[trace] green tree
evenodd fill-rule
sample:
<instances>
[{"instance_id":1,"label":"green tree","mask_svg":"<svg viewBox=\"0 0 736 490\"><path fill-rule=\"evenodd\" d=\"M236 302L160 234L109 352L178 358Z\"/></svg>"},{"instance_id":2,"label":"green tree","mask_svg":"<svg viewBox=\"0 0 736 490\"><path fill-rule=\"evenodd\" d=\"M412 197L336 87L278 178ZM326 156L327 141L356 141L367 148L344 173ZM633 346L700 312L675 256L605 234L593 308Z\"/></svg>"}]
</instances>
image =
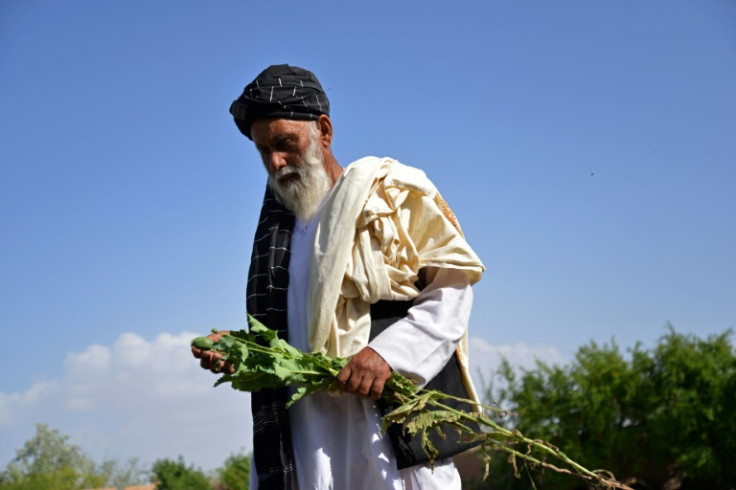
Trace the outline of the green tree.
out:
<instances>
[{"instance_id":1,"label":"green tree","mask_svg":"<svg viewBox=\"0 0 736 490\"><path fill-rule=\"evenodd\" d=\"M488 391L490 402L508 407L513 414L505 422L528 436L547 440L588 468L605 468L635 488L728 489L736 487L736 467L733 463L736 452L736 428L730 419L736 411L736 353L730 340L731 331L703 340L691 335L678 334L671 328L652 351L644 350L639 343L625 357L614 342L601 346L591 343L579 349L573 362L563 367L537 363L536 369L524 371L518 376L504 360L500 385ZM531 467L520 467L516 479L505 455L498 454L491 463L491 475L484 488L526 489L531 488L560 489L585 488L583 484L571 477L550 472L542 473Z\"/></svg>"},{"instance_id":2,"label":"green tree","mask_svg":"<svg viewBox=\"0 0 736 490\"><path fill-rule=\"evenodd\" d=\"M219 482L218 489L223 490L248 490L249 486L250 472L250 456L242 454L237 454L229 456L222 467L218 469L218 480Z\"/></svg>"},{"instance_id":3,"label":"green tree","mask_svg":"<svg viewBox=\"0 0 736 490\"><path fill-rule=\"evenodd\" d=\"M98 468L99 472L107 477L107 485L118 489L128 486L143 484L149 482L149 472L140 462L137 458L130 458L125 463L121 463L115 460L107 460L100 464Z\"/></svg>"},{"instance_id":4,"label":"green tree","mask_svg":"<svg viewBox=\"0 0 736 490\"><path fill-rule=\"evenodd\" d=\"M188 466L181 455L177 460L165 459L158 459L153 464L151 472L153 476L154 482L158 490L206 490L211 488L209 481L203 472L192 465Z\"/></svg>"},{"instance_id":5,"label":"green tree","mask_svg":"<svg viewBox=\"0 0 736 490\"><path fill-rule=\"evenodd\" d=\"M60 490L99 487L104 486L108 478L104 473L98 470L93 462L89 460L77 446L69 443L68 436L61 434L58 430L49 428L44 424L36 424L36 434L24 444L23 448L16 450L16 456L7 466L0 476L0 490L19 490L23 489L34 490L42 488L51 488Z\"/></svg>"}]
</instances>

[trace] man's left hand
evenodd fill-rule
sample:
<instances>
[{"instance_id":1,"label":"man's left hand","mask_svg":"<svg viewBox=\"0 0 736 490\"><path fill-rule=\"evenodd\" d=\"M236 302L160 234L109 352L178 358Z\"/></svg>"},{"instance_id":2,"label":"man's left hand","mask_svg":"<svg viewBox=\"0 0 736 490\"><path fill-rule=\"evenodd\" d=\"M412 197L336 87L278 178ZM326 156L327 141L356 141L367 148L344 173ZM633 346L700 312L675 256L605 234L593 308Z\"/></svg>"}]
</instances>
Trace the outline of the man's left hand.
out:
<instances>
[{"instance_id":1,"label":"man's left hand","mask_svg":"<svg viewBox=\"0 0 736 490\"><path fill-rule=\"evenodd\" d=\"M369 397L375 400L379 399L383 390L386 381L389 377L391 373L391 368L387 362L375 351L369 347L363 347L343 368L338 375L337 378L340 383L343 392L358 394L365 397Z\"/></svg>"}]
</instances>

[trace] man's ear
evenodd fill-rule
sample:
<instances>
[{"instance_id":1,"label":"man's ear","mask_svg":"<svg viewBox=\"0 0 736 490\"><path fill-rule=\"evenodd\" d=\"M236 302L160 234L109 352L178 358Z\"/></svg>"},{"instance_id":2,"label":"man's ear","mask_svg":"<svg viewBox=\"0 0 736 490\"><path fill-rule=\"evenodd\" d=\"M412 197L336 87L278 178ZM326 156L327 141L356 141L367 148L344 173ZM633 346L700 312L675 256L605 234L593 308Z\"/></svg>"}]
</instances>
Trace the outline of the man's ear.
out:
<instances>
[{"instance_id":1,"label":"man's ear","mask_svg":"<svg viewBox=\"0 0 736 490\"><path fill-rule=\"evenodd\" d=\"M330 118L327 115L323 114L316 120L320 135L320 141L323 147L328 148L331 144L333 130Z\"/></svg>"}]
</instances>

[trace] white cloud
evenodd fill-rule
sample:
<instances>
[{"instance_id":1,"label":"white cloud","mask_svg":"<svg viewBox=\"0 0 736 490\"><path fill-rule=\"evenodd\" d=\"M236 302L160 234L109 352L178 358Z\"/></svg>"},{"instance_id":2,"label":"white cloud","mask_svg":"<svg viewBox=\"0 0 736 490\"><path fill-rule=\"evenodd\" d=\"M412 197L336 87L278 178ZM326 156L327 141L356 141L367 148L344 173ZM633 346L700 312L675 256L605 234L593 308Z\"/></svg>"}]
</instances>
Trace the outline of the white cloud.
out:
<instances>
[{"instance_id":1,"label":"white cloud","mask_svg":"<svg viewBox=\"0 0 736 490\"><path fill-rule=\"evenodd\" d=\"M30 406L36 405L40 399L52 395L56 390L56 384L47 382L36 382L28 389L22 393L17 393L7 394L0 392L0 428L4 426L9 426L17 421L19 415Z\"/></svg>"},{"instance_id":2,"label":"white cloud","mask_svg":"<svg viewBox=\"0 0 736 490\"><path fill-rule=\"evenodd\" d=\"M21 393L0 394L0 466L4 466L14 453L34 432L34 423L46 423L66 434L90 456L98 460L109 458L124 460L130 457L137 457L149 463L159 458L183 456L187 462L208 469L219 466L230 454L244 450L249 452L251 445L250 401L247 393L237 392L225 386L213 388L216 376L200 368L197 360L191 356L189 341L198 334L184 332L176 334L164 333L149 341L133 333L124 333L110 346L92 345L81 352L68 354L58 378L36 383Z\"/></svg>"},{"instance_id":3,"label":"white cloud","mask_svg":"<svg viewBox=\"0 0 736 490\"><path fill-rule=\"evenodd\" d=\"M65 362L65 368L77 375L83 375L87 373L96 373L102 371L106 371L109 367L111 356L110 350L106 347L98 345L92 345L83 352L79 354L70 353Z\"/></svg>"},{"instance_id":4,"label":"white cloud","mask_svg":"<svg viewBox=\"0 0 736 490\"><path fill-rule=\"evenodd\" d=\"M114 348L118 362L123 366L134 368L142 366L150 356L151 345L138 335L131 333L123 333L115 343Z\"/></svg>"}]
</instances>

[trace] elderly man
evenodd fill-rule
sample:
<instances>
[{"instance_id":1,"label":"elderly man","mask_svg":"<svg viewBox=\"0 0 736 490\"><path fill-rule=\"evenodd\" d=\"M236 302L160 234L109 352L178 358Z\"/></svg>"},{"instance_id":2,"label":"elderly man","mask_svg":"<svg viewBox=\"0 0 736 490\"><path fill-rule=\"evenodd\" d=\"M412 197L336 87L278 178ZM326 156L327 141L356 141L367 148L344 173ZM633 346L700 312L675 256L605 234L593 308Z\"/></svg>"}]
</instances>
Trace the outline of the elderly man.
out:
<instances>
[{"instance_id":1,"label":"elderly man","mask_svg":"<svg viewBox=\"0 0 736 490\"><path fill-rule=\"evenodd\" d=\"M450 457L436 462L433 468L410 453L407 457L400 430L393 438L381 432L378 400L392 369L424 386L450 365L459 373L455 380L469 397L475 396L467 371L466 333L472 301L471 284L479 280L484 266L465 241L453 214L425 173L388 158L367 157L342 168L331 149L333 133L328 100L317 78L307 70L287 65L274 65L261 72L229 109L239 130L254 143L269 177L253 249L247 288L247 310L299 349L352 359L338 375L343 394L313 394L286 410L287 390L263 390L252 394L254 449L251 488L349 489L410 488L460 489L460 478ZM204 367L218 372L222 364L216 354L194 351Z\"/></svg>"}]
</instances>

